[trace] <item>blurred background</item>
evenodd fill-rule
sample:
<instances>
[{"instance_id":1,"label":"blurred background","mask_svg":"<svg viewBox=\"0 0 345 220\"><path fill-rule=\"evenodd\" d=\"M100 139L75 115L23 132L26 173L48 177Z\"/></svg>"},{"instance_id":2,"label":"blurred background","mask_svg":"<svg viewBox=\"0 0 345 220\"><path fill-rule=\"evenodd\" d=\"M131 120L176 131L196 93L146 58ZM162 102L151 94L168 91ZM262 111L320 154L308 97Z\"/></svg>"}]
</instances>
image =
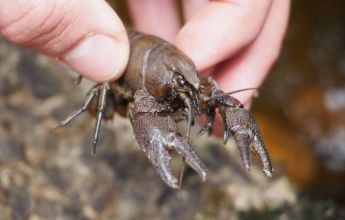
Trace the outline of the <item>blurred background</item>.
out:
<instances>
[{"instance_id":1,"label":"blurred background","mask_svg":"<svg viewBox=\"0 0 345 220\"><path fill-rule=\"evenodd\" d=\"M274 165L275 174L272 179L267 179L257 167L248 173L243 169L238 152L233 143L223 146L222 141L216 138L193 138L192 145L209 169L207 182L203 183L194 172L187 170L181 199L177 196L177 192L166 187L155 173L134 140L128 120L116 116L113 121L103 126L97 156L94 160L90 155L94 119L85 113L67 128L53 130L54 125L81 104L91 82L84 82L79 88L73 84L74 74L46 58L26 49L18 48L0 38L0 220L15 219L169 219L240 219L275 219L279 220L296 219L345 219L345 21L345 2L340 0L323 1L319 0L293 0L289 26L281 55L254 103L252 110L257 118ZM108 1L129 26L130 22L124 1ZM172 160L172 165L177 173L179 158Z\"/></svg>"}]
</instances>

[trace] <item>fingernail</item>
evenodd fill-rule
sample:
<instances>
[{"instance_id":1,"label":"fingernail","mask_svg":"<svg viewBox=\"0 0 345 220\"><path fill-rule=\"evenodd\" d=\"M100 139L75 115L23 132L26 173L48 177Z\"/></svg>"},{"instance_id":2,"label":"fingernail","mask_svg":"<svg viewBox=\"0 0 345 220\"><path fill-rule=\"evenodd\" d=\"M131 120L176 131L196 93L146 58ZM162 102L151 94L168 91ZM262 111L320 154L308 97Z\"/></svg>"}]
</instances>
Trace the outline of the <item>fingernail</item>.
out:
<instances>
[{"instance_id":1,"label":"fingernail","mask_svg":"<svg viewBox=\"0 0 345 220\"><path fill-rule=\"evenodd\" d=\"M85 77L99 82L118 78L122 73L125 67L127 60L128 53L128 49L124 43L115 41L116 40L104 35L96 34L88 37L84 39L75 47L68 52L62 57L62 61Z\"/></svg>"}]
</instances>

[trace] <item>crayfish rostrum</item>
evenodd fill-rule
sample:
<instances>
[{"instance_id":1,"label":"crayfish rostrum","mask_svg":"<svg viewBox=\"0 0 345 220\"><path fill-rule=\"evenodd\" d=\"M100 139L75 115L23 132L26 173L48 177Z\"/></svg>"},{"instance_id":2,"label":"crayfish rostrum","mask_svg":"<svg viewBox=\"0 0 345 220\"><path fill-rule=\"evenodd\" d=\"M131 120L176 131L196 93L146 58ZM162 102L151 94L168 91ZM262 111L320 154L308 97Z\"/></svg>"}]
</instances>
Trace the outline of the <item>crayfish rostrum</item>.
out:
<instances>
[{"instance_id":1,"label":"crayfish rostrum","mask_svg":"<svg viewBox=\"0 0 345 220\"><path fill-rule=\"evenodd\" d=\"M200 78L193 61L171 44L157 37L137 32L128 32L130 43L130 55L128 65L122 77L116 81L110 81L98 84L91 88L83 105L61 122L59 126L64 126L81 113L87 110L96 116L96 126L93 141L93 148L92 152L94 156L102 120L112 118L115 113L129 117L138 144L163 181L172 188L179 188L178 181L172 174L169 164L169 153L174 150L180 154L185 162L197 172L204 181L206 177L206 168L191 147L189 143L189 135L191 127L194 123L194 117L204 115L208 118L205 127L201 129L201 133L212 133L213 123L218 108L224 122L224 141L226 142L230 134L235 140L238 147L245 167L250 169L250 153L252 151L261 164L264 172L268 177L272 175L271 163L263 142L258 126L252 115L243 106L238 100L219 89L215 81L211 77ZM181 135L177 123L182 120L187 120L187 135Z\"/></svg>"}]
</instances>

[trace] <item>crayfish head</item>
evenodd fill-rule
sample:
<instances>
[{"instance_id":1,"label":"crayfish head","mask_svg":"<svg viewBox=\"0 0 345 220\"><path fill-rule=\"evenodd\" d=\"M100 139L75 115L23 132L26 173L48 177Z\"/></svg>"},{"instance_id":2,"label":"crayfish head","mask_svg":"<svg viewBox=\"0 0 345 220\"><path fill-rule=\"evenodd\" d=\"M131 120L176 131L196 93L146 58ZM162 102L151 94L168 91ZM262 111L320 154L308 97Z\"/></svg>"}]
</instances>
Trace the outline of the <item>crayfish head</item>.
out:
<instances>
[{"instance_id":1,"label":"crayfish head","mask_svg":"<svg viewBox=\"0 0 345 220\"><path fill-rule=\"evenodd\" d=\"M188 83L193 89L198 90L200 89L200 79L197 72L196 68L192 62L193 61L188 62L183 59L175 63L176 69L178 74L182 76L184 81ZM186 58L187 60L187 57ZM189 58L188 59L189 61Z\"/></svg>"},{"instance_id":2,"label":"crayfish head","mask_svg":"<svg viewBox=\"0 0 345 220\"><path fill-rule=\"evenodd\" d=\"M187 81L183 76L177 73L175 73L172 80L171 85L170 83L171 89L171 93L176 96L177 95L181 93L188 93L192 92L193 88Z\"/></svg>"},{"instance_id":3,"label":"crayfish head","mask_svg":"<svg viewBox=\"0 0 345 220\"><path fill-rule=\"evenodd\" d=\"M184 103L185 106L190 108L193 107L199 112L198 107L199 100L201 95L201 90L196 88L192 85L180 74L175 74L172 81L171 86L171 92L172 98L173 96L175 100L179 100ZM199 86L200 89L203 86Z\"/></svg>"},{"instance_id":4,"label":"crayfish head","mask_svg":"<svg viewBox=\"0 0 345 220\"><path fill-rule=\"evenodd\" d=\"M181 75L186 82L190 85L196 90L199 90L201 82L199 77L198 72L194 63L190 58L175 48L171 48L170 50L163 59L163 61L167 68L173 72L175 77L176 74Z\"/></svg>"},{"instance_id":5,"label":"crayfish head","mask_svg":"<svg viewBox=\"0 0 345 220\"><path fill-rule=\"evenodd\" d=\"M158 99L172 100L173 99L178 98L181 93L188 94L190 97L192 93L196 93L199 91L201 82L198 73L194 64L188 57L178 52L176 48L173 47L168 50L163 52L157 50L152 53L151 57L147 66L147 72L145 80L145 86L151 95Z\"/></svg>"}]
</instances>

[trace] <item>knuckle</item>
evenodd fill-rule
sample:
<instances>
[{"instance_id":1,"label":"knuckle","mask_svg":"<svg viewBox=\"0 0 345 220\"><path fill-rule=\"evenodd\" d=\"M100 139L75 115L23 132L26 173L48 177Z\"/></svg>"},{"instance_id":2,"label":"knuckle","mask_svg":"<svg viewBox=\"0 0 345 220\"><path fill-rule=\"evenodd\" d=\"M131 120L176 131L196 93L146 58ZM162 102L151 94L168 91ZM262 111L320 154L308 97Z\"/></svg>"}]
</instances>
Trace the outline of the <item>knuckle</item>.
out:
<instances>
[{"instance_id":1,"label":"knuckle","mask_svg":"<svg viewBox=\"0 0 345 220\"><path fill-rule=\"evenodd\" d=\"M27 7L17 14L12 17L11 16L7 18L8 22L3 24L1 28L2 30L2 34L9 40L16 43L20 44L24 44L31 39L41 34L39 28L43 24L44 24L49 16L50 12L47 10L43 16L41 6L30 5L32 6Z\"/></svg>"},{"instance_id":2,"label":"knuckle","mask_svg":"<svg viewBox=\"0 0 345 220\"><path fill-rule=\"evenodd\" d=\"M67 5L62 1L48 1L39 5L34 5L31 7L27 7L20 15L8 20L9 22L1 24L0 25L1 34L8 40L16 44L23 46L34 48L45 51L48 55L53 53L60 47L53 47L51 52L45 48L45 45L53 45L57 44L61 45L61 43L65 38L66 32L70 30L71 24L69 24L68 19L65 19L66 15L63 11L68 11L63 8Z\"/></svg>"}]
</instances>

